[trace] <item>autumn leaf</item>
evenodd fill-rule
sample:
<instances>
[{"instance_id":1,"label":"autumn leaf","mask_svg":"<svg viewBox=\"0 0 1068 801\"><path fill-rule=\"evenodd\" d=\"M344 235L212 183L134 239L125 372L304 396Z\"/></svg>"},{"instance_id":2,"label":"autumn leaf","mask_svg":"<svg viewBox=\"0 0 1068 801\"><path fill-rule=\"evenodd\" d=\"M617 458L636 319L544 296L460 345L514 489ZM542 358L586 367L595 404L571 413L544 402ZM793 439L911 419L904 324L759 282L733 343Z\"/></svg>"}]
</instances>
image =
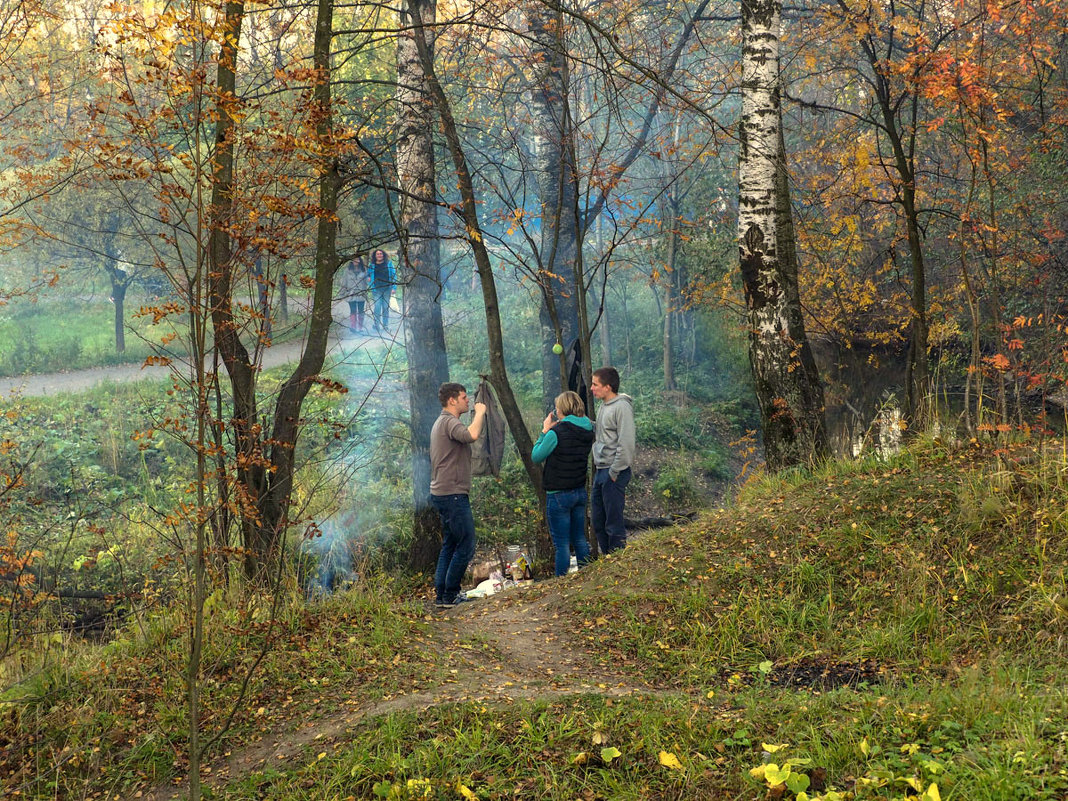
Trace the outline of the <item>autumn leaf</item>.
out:
<instances>
[{"instance_id":1,"label":"autumn leaf","mask_svg":"<svg viewBox=\"0 0 1068 801\"><path fill-rule=\"evenodd\" d=\"M991 357L985 357L985 361L997 370L1002 371L1007 370L1011 364L1007 356L999 353Z\"/></svg>"},{"instance_id":2,"label":"autumn leaf","mask_svg":"<svg viewBox=\"0 0 1068 801\"><path fill-rule=\"evenodd\" d=\"M673 769L682 770L683 766L675 755L672 753L664 751L659 751L659 763L664 766Z\"/></svg>"}]
</instances>

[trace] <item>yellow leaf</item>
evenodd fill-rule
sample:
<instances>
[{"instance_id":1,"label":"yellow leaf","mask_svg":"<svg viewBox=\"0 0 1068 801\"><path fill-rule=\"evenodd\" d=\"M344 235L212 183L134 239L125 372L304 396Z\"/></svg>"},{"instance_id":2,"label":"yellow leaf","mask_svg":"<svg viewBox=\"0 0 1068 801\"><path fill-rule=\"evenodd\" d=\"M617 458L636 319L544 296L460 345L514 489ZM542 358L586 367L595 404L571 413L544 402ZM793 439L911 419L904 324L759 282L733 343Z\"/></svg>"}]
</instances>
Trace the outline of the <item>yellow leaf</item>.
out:
<instances>
[{"instance_id":1,"label":"yellow leaf","mask_svg":"<svg viewBox=\"0 0 1068 801\"><path fill-rule=\"evenodd\" d=\"M790 746L787 744L774 744L762 743L761 745L762 749L768 753L775 753Z\"/></svg>"},{"instance_id":2,"label":"yellow leaf","mask_svg":"<svg viewBox=\"0 0 1068 801\"><path fill-rule=\"evenodd\" d=\"M457 780L457 790L463 798L469 801L477 801L477 797L475 793L466 786L459 780Z\"/></svg>"},{"instance_id":3,"label":"yellow leaf","mask_svg":"<svg viewBox=\"0 0 1068 801\"><path fill-rule=\"evenodd\" d=\"M659 760L660 764L666 767L678 770L682 770L683 766L674 754L666 751L659 751Z\"/></svg>"}]
</instances>

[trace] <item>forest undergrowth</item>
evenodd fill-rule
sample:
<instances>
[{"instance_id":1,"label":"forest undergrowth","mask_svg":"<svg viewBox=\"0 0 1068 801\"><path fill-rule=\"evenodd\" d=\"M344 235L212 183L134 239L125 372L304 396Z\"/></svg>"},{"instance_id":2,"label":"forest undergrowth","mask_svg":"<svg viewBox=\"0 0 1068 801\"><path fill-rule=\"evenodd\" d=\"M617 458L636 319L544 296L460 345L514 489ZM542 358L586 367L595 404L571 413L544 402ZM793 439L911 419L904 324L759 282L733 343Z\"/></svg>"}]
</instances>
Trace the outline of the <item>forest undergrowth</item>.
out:
<instances>
[{"instance_id":1,"label":"forest undergrowth","mask_svg":"<svg viewBox=\"0 0 1068 801\"><path fill-rule=\"evenodd\" d=\"M215 797L236 799L771 798L1063 799L1068 793L1068 703L1062 674L1068 628L1067 462L1063 442L952 442L927 438L888 460L868 458L750 480L735 499L690 525L645 533L619 552L576 574L439 613L426 606L419 588L368 575L327 601L306 604L294 590L271 641L232 731L214 748L208 782ZM20 798L159 798L180 795L185 764L179 615L159 613L142 628L130 625L107 645L79 645L77 659L36 673L7 693L0 708L0 789ZM226 632L256 624L264 610L250 602L217 605L209 619L212 676L204 696L209 725L227 712L235 689L226 679L256 658Z\"/></svg>"}]
</instances>

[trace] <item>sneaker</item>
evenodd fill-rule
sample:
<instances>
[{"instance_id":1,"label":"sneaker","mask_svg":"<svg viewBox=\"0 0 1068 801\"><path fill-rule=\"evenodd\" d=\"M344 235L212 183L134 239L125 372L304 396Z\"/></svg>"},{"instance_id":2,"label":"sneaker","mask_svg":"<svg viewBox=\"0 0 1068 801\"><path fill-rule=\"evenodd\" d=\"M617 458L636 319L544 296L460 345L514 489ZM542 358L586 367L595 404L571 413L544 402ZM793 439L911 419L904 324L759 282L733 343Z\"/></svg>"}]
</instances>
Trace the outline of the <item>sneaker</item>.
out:
<instances>
[{"instance_id":1,"label":"sneaker","mask_svg":"<svg viewBox=\"0 0 1068 801\"><path fill-rule=\"evenodd\" d=\"M441 600L436 601L435 606L439 609L448 609L453 608L462 603L468 602L472 599L467 598L466 594L460 591L451 601Z\"/></svg>"}]
</instances>

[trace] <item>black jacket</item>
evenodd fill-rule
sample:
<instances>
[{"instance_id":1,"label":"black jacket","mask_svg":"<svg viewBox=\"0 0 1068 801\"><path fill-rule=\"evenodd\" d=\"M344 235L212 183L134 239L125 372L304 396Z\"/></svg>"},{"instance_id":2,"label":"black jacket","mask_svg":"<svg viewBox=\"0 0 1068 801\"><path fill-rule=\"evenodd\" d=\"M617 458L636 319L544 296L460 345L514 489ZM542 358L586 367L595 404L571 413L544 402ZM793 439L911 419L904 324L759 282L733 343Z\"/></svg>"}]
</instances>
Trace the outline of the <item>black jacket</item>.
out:
<instances>
[{"instance_id":1,"label":"black jacket","mask_svg":"<svg viewBox=\"0 0 1068 801\"><path fill-rule=\"evenodd\" d=\"M585 486L589 454L595 438L595 431L581 428L565 420L556 424L552 429L557 436L557 444L545 461L543 482L545 491L557 491L574 489Z\"/></svg>"}]
</instances>

